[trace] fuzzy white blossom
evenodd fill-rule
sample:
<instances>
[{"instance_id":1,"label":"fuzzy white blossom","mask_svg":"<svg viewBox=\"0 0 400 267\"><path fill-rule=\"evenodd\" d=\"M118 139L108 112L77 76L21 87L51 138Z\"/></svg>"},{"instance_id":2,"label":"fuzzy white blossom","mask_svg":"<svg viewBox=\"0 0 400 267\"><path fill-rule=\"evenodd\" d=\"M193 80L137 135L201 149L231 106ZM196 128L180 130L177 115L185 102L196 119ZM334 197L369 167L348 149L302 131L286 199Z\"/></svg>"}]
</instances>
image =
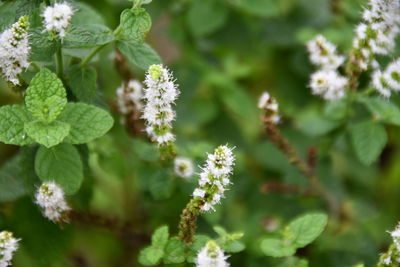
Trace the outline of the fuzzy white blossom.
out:
<instances>
[{"instance_id":1,"label":"fuzzy white blossom","mask_svg":"<svg viewBox=\"0 0 400 267\"><path fill-rule=\"evenodd\" d=\"M0 232L0 267L4 267L11 266L11 261L14 253L18 248L18 243L20 240L13 237L13 233L12 233L8 231L4 231Z\"/></svg>"},{"instance_id":2,"label":"fuzzy white blossom","mask_svg":"<svg viewBox=\"0 0 400 267\"><path fill-rule=\"evenodd\" d=\"M215 241L211 240L209 241L208 241L206 245L199 251L195 260L195 263L197 267L229 267L229 263L225 260L229 257L224 254L224 252L218 245Z\"/></svg>"},{"instance_id":3,"label":"fuzzy white blossom","mask_svg":"<svg viewBox=\"0 0 400 267\"><path fill-rule=\"evenodd\" d=\"M53 221L56 222L62 221L66 211L71 210L65 200L64 192L60 186L53 182L46 182L41 185L36 194L36 203L42 208L44 216Z\"/></svg>"},{"instance_id":4,"label":"fuzzy white blossom","mask_svg":"<svg viewBox=\"0 0 400 267\"><path fill-rule=\"evenodd\" d=\"M177 176L184 178L188 178L192 176L194 172L193 161L188 158L181 157L177 157L174 161L174 171Z\"/></svg>"},{"instance_id":5,"label":"fuzzy white blossom","mask_svg":"<svg viewBox=\"0 0 400 267\"><path fill-rule=\"evenodd\" d=\"M321 35L317 35L315 38L307 43L307 48L309 53L310 61L314 64L318 66L323 69L332 70L336 69L344 63L345 57L337 54L336 47L334 44L327 41L325 37Z\"/></svg>"},{"instance_id":6,"label":"fuzzy white blossom","mask_svg":"<svg viewBox=\"0 0 400 267\"><path fill-rule=\"evenodd\" d=\"M29 24L27 15L19 18L18 22L14 23L11 27L0 34L0 68L5 78L10 82L15 85L19 85L20 84L18 76L29 66L29 60L30 47L28 37L28 32Z\"/></svg>"},{"instance_id":7,"label":"fuzzy white blossom","mask_svg":"<svg viewBox=\"0 0 400 267\"><path fill-rule=\"evenodd\" d=\"M141 83L137 80L130 80L127 84L123 83L117 90L117 102L119 111L123 114L128 114L136 110L139 111L143 109L142 96L143 98L143 87Z\"/></svg>"},{"instance_id":8,"label":"fuzzy white blossom","mask_svg":"<svg viewBox=\"0 0 400 267\"><path fill-rule=\"evenodd\" d=\"M358 25L355 30L356 36L353 42L353 47L358 50L356 56L359 67L364 70L367 69L374 54L386 55L394 49L395 45L395 40L400 30L399 26L400 24L400 2L397 0L370 0L363 13L363 22Z\"/></svg>"},{"instance_id":9,"label":"fuzzy white blossom","mask_svg":"<svg viewBox=\"0 0 400 267\"><path fill-rule=\"evenodd\" d=\"M200 198L202 203L201 211L205 211L214 210L214 205L220 203L220 199L224 197L224 193L227 187L230 183L229 177L233 171L233 167L235 159L231 149L227 146L223 145L216 148L213 154L208 154L205 166L202 167L202 171L200 174L199 187L194 190L193 195L196 198Z\"/></svg>"},{"instance_id":10,"label":"fuzzy white blossom","mask_svg":"<svg viewBox=\"0 0 400 267\"><path fill-rule=\"evenodd\" d=\"M164 145L174 141L176 137L172 133L172 122L175 118L175 111L171 108L179 94L179 92L175 83L172 75L169 70L161 65L151 65L146 75L145 82L144 96L145 106L143 110L143 117L146 121L146 131L151 139L160 145Z\"/></svg>"},{"instance_id":11,"label":"fuzzy white blossom","mask_svg":"<svg viewBox=\"0 0 400 267\"><path fill-rule=\"evenodd\" d=\"M381 71L378 67L372 75L372 85L382 96L386 97L390 97L392 91L396 92L400 92L400 59L397 59L388 65L385 70Z\"/></svg>"},{"instance_id":12,"label":"fuzzy white blossom","mask_svg":"<svg viewBox=\"0 0 400 267\"><path fill-rule=\"evenodd\" d=\"M275 124L279 123L281 117L279 114L279 106L275 98L271 97L269 93L265 92L260 96L258 104L258 108L263 109L266 113L265 119L269 122Z\"/></svg>"},{"instance_id":13,"label":"fuzzy white blossom","mask_svg":"<svg viewBox=\"0 0 400 267\"><path fill-rule=\"evenodd\" d=\"M336 100L345 97L345 88L348 82L347 78L338 74L335 70L321 70L312 74L311 78L310 87L314 95L318 95L322 97L326 100Z\"/></svg>"},{"instance_id":14,"label":"fuzzy white blossom","mask_svg":"<svg viewBox=\"0 0 400 267\"><path fill-rule=\"evenodd\" d=\"M69 3L65 2L61 3L56 3L52 6L47 6L42 15L44 19L44 25L47 31L57 33L61 38L65 37L66 31L70 24L71 19L73 15L74 11L72 7Z\"/></svg>"}]
</instances>

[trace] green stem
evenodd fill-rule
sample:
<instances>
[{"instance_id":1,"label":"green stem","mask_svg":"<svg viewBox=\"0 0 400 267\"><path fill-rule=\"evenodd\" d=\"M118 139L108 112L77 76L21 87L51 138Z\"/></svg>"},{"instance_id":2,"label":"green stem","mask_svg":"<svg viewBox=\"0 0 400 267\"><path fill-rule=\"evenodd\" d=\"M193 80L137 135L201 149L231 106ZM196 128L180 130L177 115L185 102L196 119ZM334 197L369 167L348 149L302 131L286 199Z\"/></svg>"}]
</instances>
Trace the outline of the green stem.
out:
<instances>
[{"instance_id":1,"label":"green stem","mask_svg":"<svg viewBox=\"0 0 400 267\"><path fill-rule=\"evenodd\" d=\"M85 67L91 60L101 49L107 45L108 44L103 44L105 45L102 45L92 50L81 63L80 65L81 67Z\"/></svg>"},{"instance_id":2,"label":"green stem","mask_svg":"<svg viewBox=\"0 0 400 267\"><path fill-rule=\"evenodd\" d=\"M31 64L36 71L39 71L41 67L35 62L31 62Z\"/></svg>"},{"instance_id":3,"label":"green stem","mask_svg":"<svg viewBox=\"0 0 400 267\"><path fill-rule=\"evenodd\" d=\"M60 78L64 77L63 76L63 62L62 51L62 47L61 40L58 45L56 56L57 62L57 73Z\"/></svg>"}]
</instances>

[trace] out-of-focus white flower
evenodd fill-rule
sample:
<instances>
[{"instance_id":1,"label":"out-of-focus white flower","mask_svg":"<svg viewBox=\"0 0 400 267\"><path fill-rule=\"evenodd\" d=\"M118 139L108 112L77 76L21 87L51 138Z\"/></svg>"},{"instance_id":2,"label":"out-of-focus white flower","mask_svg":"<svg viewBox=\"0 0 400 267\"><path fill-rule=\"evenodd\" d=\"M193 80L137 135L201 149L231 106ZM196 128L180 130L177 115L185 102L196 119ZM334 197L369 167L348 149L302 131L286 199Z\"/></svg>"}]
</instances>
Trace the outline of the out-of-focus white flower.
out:
<instances>
[{"instance_id":1,"label":"out-of-focus white flower","mask_svg":"<svg viewBox=\"0 0 400 267\"><path fill-rule=\"evenodd\" d=\"M377 91L383 96L387 98L391 96L391 91L388 87L386 80L384 76L380 70L376 70L372 75L372 84Z\"/></svg>"},{"instance_id":2,"label":"out-of-focus white flower","mask_svg":"<svg viewBox=\"0 0 400 267\"><path fill-rule=\"evenodd\" d=\"M194 172L193 162L190 159L182 157L176 157L174 161L174 171L177 176L184 178L188 178L192 176Z\"/></svg>"},{"instance_id":3,"label":"out-of-focus white flower","mask_svg":"<svg viewBox=\"0 0 400 267\"><path fill-rule=\"evenodd\" d=\"M275 124L279 123L281 116L280 118L279 111L279 106L275 98L271 97L269 93L268 92L264 92L259 98L258 107L266 112L265 117L266 120L271 123Z\"/></svg>"},{"instance_id":4,"label":"out-of-focus white flower","mask_svg":"<svg viewBox=\"0 0 400 267\"><path fill-rule=\"evenodd\" d=\"M200 174L199 187L194 190L193 195L195 198L199 198L203 204L201 207L201 211L205 211L214 210L214 205L220 203L220 199L224 197L224 193L227 187L230 183L229 177L232 172L235 159L233 154L232 149L224 145L223 145L216 148L213 154L208 154L205 166L204 165Z\"/></svg>"},{"instance_id":5,"label":"out-of-focus white flower","mask_svg":"<svg viewBox=\"0 0 400 267\"><path fill-rule=\"evenodd\" d=\"M348 82L347 78L340 75L335 71L331 70L321 70L314 73L311 77L310 88L312 89L312 93L316 95L322 96L326 100L336 100L341 98L345 96L345 88Z\"/></svg>"},{"instance_id":6,"label":"out-of-focus white flower","mask_svg":"<svg viewBox=\"0 0 400 267\"><path fill-rule=\"evenodd\" d=\"M374 54L386 55L394 49L395 44L395 40L400 30L399 26L400 22L400 2L397 0L370 0L368 6L363 13L363 18L364 22L358 25L355 31L356 35L352 46L358 49L357 62L362 70L367 69Z\"/></svg>"},{"instance_id":7,"label":"out-of-focus white flower","mask_svg":"<svg viewBox=\"0 0 400 267\"><path fill-rule=\"evenodd\" d=\"M53 182L46 182L41 185L36 194L36 202L43 210L44 216L53 221L56 222L62 221L66 211L71 210L65 200L64 193L60 186Z\"/></svg>"},{"instance_id":8,"label":"out-of-focus white flower","mask_svg":"<svg viewBox=\"0 0 400 267\"><path fill-rule=\"evenodd\" d=\"M130 80L127 84L123 83L117 90L117 102L119 111L123 114L128 114L133 111L135 110L140 111L143 109L142 96L143 98L143 87L141 83L137 80Z\"/></svg>"},{"instance_id":9,"label":"out-of-focus white flower","mask_svg":"<svg viewBox=\"0 0 400 267\"><path fill-rule=\"evenodd\" d=\"M172 122L175 118L175 113L172 107L179 94L178 90L171 73L161 65L151 65L146 75L144 94L145 106L143 110L143 117L146 121L147 126L146 131L151 139L158 143L160 145L164 145L175 140L175 137L172 133Z\"/></svg>"},{"instance_id":10,"label":"out-of-focus white flower","mask_svg":"<svg viewBox=\"0 0 400 267\"><path fill-rule=\"evenodd\" d=\"M384 74L385 78L386 81L389 87L394 91L400 91L400 61L399 59L389 64L386 69Z\"/></svg>"},{"instance_id":11,"label":"out-of-focus white flower","mask_svg":"<svg viewBox=\"0 0 400 267\"><path fill-rule=\"evenodd\" d=\"M325 37L321 35L317 35L315 38L307 43L307 48L309 53L310 61L314 64L324 69L335 70L344 63L345 57L337 54L335 45L327 41Z\"/></svg>"},{"instance_id":12,"label":"out-of-focus white flower","mask_svg":"<svg viewBox=\"0 0 400 267\"><path fill-rule=\"evenodd\" d=\"M71 19L73 15L74 11L71 5L66 2L61 3L56 3L52 6L47 6L42 15L44 18L44 25L47 31L58 33L61 38L65 37L66 30L70 24Z\"/></svg>"},{"instance_id":13,"label":"out-of-focus white flower","mask_svg":"<svg viewBox=\"0 0 400 267\"><path fill-rule=\"evenodd\" d=\"M20 240L13 237L13 233L12 233L8 231L4 231L0 232L0 267L6 267L11 265L11 261L14 253L18 248L18 243Z\"/></svg>"},{"instance_id":14,"label":"out-of-focus white flower","mask_svg":"<svg viewBox=\"0 0 400 267\"><path fill-rule=\"evenodd\" d=\"M18 76L22 73L23 70L29 66L28 58L29 58L30 47L29 43L28 36L29 21L27 16L23 16L15 23L8 29L1 33L0 38L0 68L3 74L7 80L15 85L19 85L20 84Z\"/></svg>"},{"instance_id":15,"label":"out-of-focus white flower","mask_svg":"<svg viewBox=\"0 0 400 267\"><path fill-rule=\"evenodd\" d=\"M229 267L229 263L225 260L229 257L224 254L224 252L218 245L215 241L211 240L207 242L207 243L199 252L195 260L196 266L199 267Z\"/></svg>"}]
</instances>

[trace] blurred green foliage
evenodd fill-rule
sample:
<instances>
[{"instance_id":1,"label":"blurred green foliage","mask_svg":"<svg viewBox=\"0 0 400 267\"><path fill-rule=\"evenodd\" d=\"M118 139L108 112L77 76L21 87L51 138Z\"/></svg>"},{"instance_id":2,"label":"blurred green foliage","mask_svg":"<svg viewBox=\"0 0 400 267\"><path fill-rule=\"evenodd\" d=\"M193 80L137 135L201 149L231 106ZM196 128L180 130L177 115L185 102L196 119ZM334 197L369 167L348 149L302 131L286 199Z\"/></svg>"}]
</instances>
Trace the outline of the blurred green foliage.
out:
<instances>
[{"instance_id":1,"label":"blurred green foliage","mask_svg":"<svg viewBox=\"0 0 400 267\"><path fill-rule=\"evenodd\" d=\"M372 267L391 239L385 231L393 228L399 219L400 209L397 205L400 168L397 162L400 152L398 117L393 114L381 119L391 124L384 129L366 126L363 120L381 112L378 101L358 106L360 117L343 125L344 111L341 102L326 103L310 94L307 84L312 68L308 60L304 43L318 33L322 33L344 52L351 47L354 27L358 23L365 0L154 0L147 7L153 22L147 41L172 70L182 93L176 104L177 120L174 125L180 154L192 158L198 165L202 164L207 153L220 143L235 146L237 161L230 189L216 212L199 217L198 232L216 237L212 226L221 225L229 232L244 232L241 242L247 247L228 258L233 266L305 266L304 258L313 266L352 266L360 262ZM65 225L62 229L41 216L38 209L32 202L32 192L39 184L36 176L29 172L33 165L32 153L24 147L18 155L15 147L0 144L0 159L3 165L0 171L0 228L9 229L22 239L21 246L15 257L15 266L140 266L137 260L141 249L150 245L151 233L161 225L169 225L170 234L176 234L180 215L197 183L197 176L188 181L175 177L171 169L165 168L159 163L158 149L143 138L129 136L122 125L117 123L107 135L81 147L80 154L89 154L88 161L84 162L85 176L82 187L70 200L75 208L106 216L129 224L117 229L86 223ZM342 216L336 226L331 224L313 244L297 250L296 257L282 259L265 256L260 243L267 238L276 238L282 227L302 213L326 210L324 202L315 197L263 192L263 183L278 181L305 187L307 181L265 137L256 104L258 96L266 89L278 100L283 118L280 128L305 160L309 147L316 147L318 156L317 172L324 187L341 200ZM132 4L124 0L88 0L79 2L74 24L97 21L114 29L118 26L120 13ZM116 47L110 46L101 51L96 63L98 87L104 100L96 100L96 105L103 106L116 100L115 91L122 81L111 59ZM1 31L39 0L32 0L16 9L19 0L2 1L0 11ZM364 146L354 141L354 136L362 134L378 148L386 147L377 161L369 165L378 155L358 161L352 147ZM0 105L18 103L20 98L1 81ZM135 78L143 80L144 70L130 63ZM387 133L387 146L375 135ZM77 56L77 49L69 48L65 52ZM393 96L393 102L400 103L399 96ZM45 40L37 40L47 50ZM89 71L87 79L97 79ZM79 16L80 10L86 10L85 16ZM134 50L130 62L136 62ZM79 50L83 57L89 51ZM115 121L119 122L119 115L115 113ZM68 75L75 75L72 67ZM123 44L116 44L123 51ZM20 183L21 176L26 186Z\"/></svg>"}]
</instances>

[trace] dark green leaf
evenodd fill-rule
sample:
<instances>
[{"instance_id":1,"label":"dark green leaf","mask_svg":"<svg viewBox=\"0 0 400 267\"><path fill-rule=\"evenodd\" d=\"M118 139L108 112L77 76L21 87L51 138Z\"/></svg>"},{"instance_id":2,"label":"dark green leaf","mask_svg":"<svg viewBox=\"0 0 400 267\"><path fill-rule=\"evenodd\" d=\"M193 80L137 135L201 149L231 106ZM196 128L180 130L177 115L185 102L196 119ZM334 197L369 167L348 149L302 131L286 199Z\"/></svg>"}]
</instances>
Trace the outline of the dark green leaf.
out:
<instances>
[{"instance_id":1,"label":"dark green leaf","mask_svg":"<svg viewBox=\"0 0 400 267\"><path fill-rule=\"evenodd\" d=\"M387 135L385 130L383 126L377 122L371 121L366 121L355 124L350 130L351 139L355 153L360 161L364 164L368 165L374 162L378 158L381 153L387 142Z\"/></svg>"},{"instance_id":2,"label":"dark green leaf","mask_svg":"<svg viewBox=\"0 0 400 267\"><path fill-rule=\"evenodd\" d=\"M95 69L91 67L80 67L80 65L73 65L68 69L67 76L67 80L72 92L76 96L78 100L89 103L93 102L92 101L95 96L97 88L97 74Z\"/></svg>"},{"instance_id":3,"label":"dark green leaf","mask_svg":"<svg viewBox=\"0 0 400 267\"><path fill-rule=\"evenodd\" d=\"M44 182L53 181L60 185L64 189L65 193L70 195L76 193L79 189L83 180L83 164L78 150L72 145L64 143L51 148L40 147L36 155L35 162L35 170L39 178Z\"/></svg>"},{"instance_id":4,"label":"dark green leaf","mask_svg":"<svg viewBox=\"0 0 400 267\"><path fill-rule=\"evenodd\" d=\"M118 49L123 53L130 63L135 65L142 69L147 70L151 64L157 64L161 63L161 60L157 53L147 44L141 44L132 42L124 41L118 41L117 44Z\"/></svg>"},{"instance_id":5,"label":"dark green leaf","mask_svg":"<svg viewBox=\"0 0 400 267\"><path fill-rule=\"evenodd\" d=\"M144 8L135 8L133 9L128 9L124 10L121 14L121 22L120 27L122 27L122 34L125 39L140 43L144 42L146 36L151 27L151 18Z\"/></svg>"},{"instance_id":6,"label":"dark green leaf","mask_svg":"<svg viewBox=\"0 0 400 267\"><path fill-rule=\"evenodd\" d=\"M99 46L107 44L113 41L114 37L110 29L106 26L93 24L77 26L72 26L69 28L63 41L63 47L68 48L85 48Z\"/></svg>"}]
</instances>

